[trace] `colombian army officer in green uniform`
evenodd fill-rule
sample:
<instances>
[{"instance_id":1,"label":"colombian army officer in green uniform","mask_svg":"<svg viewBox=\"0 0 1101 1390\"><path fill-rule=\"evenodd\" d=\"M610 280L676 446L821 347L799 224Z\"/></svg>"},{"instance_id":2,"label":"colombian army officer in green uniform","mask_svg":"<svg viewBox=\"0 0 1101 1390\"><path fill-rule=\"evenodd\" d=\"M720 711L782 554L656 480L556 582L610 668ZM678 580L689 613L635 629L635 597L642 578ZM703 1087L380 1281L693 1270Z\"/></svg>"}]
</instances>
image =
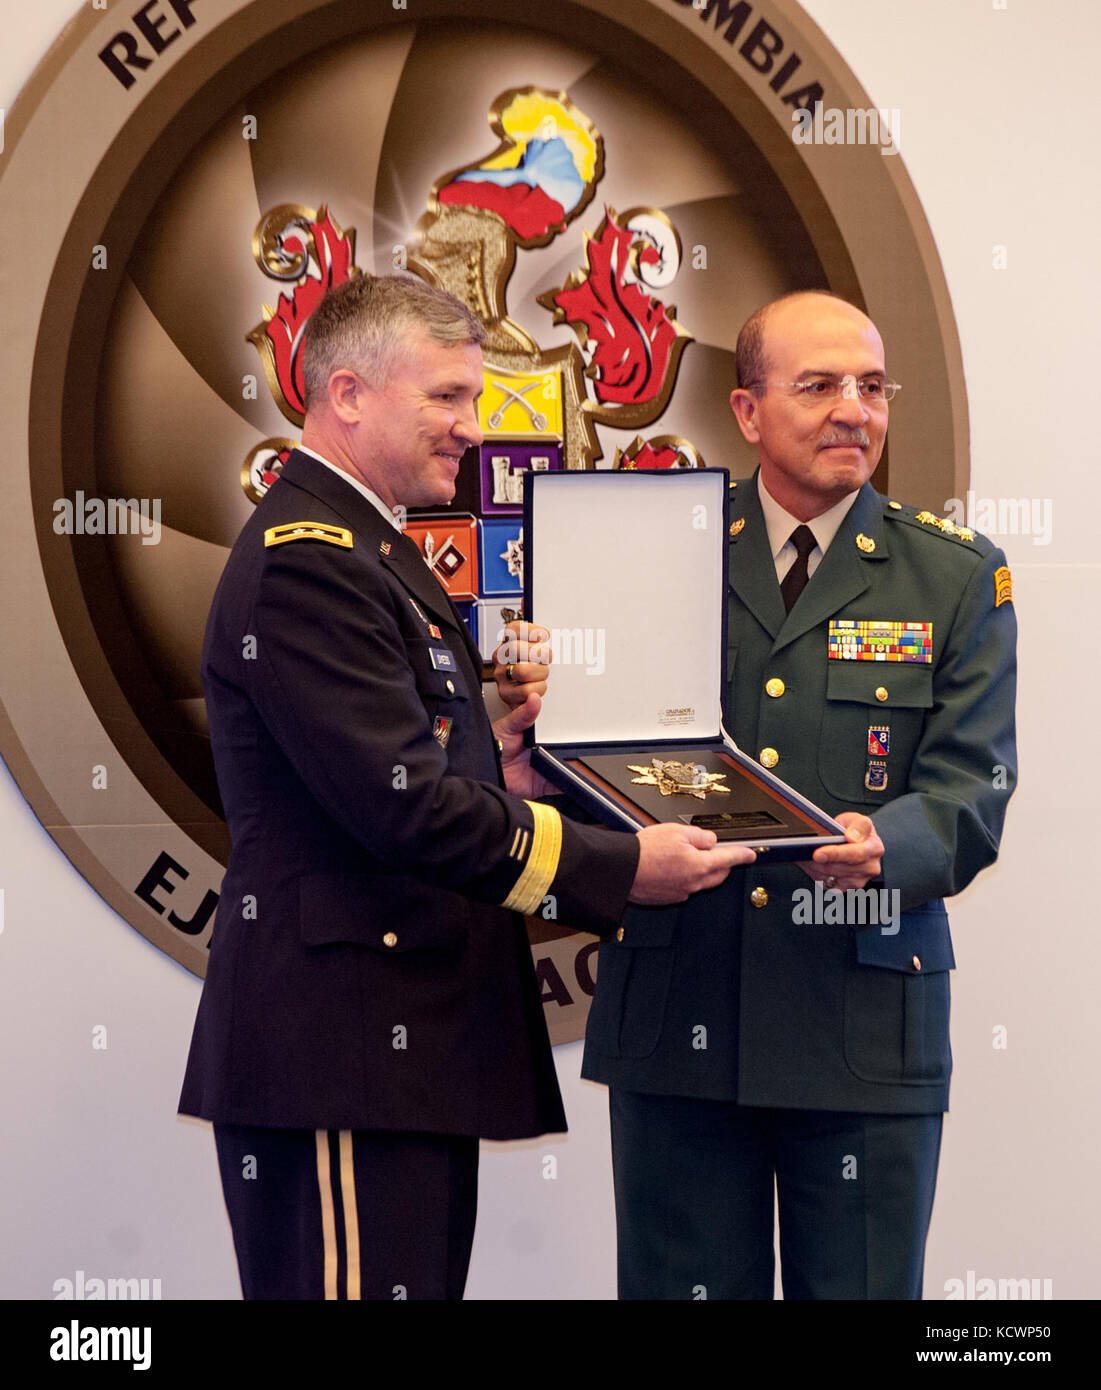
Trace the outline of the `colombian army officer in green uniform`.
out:
<instances>
[{"instance_id":1,"label":"colombian army officer in green uniform","mask_svg":"<svg viewBox=\"0 0 1101 1390\"><path fill-rule=\"evenodd\" d=\"M617 938L602 944L582 1075L609 1084L622 1298L772 1298L774 1294L773 1189L778 1192L783 1289L786 1298L918 1299L949 1083L949 972L954 963L945 902L995 859L1014 774L1015 623L1004 555L985 538L877 494L868 482L882 452L892 394L880 336L865 314L829 294L801 293L765 306L740 334L732 407L743 436L758 448L759 472L732 493L726 724L739 746L845 824L850 843L816 851L813 864L769 866L764 858L678 908L629 909Z\"/></svg>"}]
</instances>

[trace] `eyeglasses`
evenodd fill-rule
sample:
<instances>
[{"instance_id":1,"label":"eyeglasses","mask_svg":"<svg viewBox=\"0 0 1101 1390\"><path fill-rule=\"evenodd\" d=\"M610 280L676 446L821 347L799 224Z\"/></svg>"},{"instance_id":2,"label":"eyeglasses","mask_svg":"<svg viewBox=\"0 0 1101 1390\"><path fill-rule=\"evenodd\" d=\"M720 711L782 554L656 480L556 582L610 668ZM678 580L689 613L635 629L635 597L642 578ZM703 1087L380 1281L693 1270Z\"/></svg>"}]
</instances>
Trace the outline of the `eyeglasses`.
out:
<instances>
[{"instance_id":1,"label":"eyeglasses","mask_svg":"<svg viewBox=\"0 0 1101 1390\"><path fill-rule=\"evenodd\" d=\"M871 375L859 378L851 373L839 378L831 375L813 375L794 382L778 382L773 384L792 392L795 398L808 406L817 406L834 402L837 398L852 399L858 398L867 404L874 405L891 401L902 388L899 383L885 380L881 376Z\"/></svg>"}]
</instances>

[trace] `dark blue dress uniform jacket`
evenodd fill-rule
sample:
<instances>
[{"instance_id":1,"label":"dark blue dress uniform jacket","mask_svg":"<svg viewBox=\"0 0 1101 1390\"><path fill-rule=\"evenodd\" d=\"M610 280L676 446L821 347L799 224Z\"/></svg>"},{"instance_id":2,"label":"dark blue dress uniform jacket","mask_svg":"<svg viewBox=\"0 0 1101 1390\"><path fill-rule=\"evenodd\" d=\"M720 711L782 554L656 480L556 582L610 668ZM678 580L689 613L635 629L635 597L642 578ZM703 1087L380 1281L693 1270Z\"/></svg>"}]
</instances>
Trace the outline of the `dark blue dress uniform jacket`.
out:
<instances>
[{"instance_id":1,"label":"dark blue dress uniform jacket","mask_svg":"<svg viewBox=\"0 0 1101 1390\"><path fill-rule=\"evenodd\" d=\"M552 894L561 923L608 934L620 919L638 859L636 838L561 821L556 811L506 794L481 690L480 659L458 615L410 539L398 533L361 494L313 458L296 451L234 545L212 606L202 663L212 742L232 843L180 1105L181 1112L224 1123L283 1128L385 1129L513 1138L566 1128L522 916ZM297 523L333 527L336 540L308 537L266 545L266 531Z\"/></svg>"},{"instance_id":2,"label":"dark blue dress uniform jacket","mask_svg":"<svg viewBox=\"0 0 1101 1390\"><path fill-rule=\"evenodd\" d=\"M885 847L882 886L898 892L902 916L896 926L803 924L794 893L814 886L797 865L770 865L766 857L679 908L629 909L621 939L602 944L582 1075L635 1091L737 1101L747 1105L883 1113L933 1113L947 1108L950 1068L948 971L955 965L944 898L961 890L996 856L1008 797L1015 783L1015 621L1012 601L996 602L1004 555L981 535L969 541L946 532L865 485L792 612L785 615L754 479L736 486L732 495L725 723L740 748L756 758L765 747L779 753L774 773L832 814L854 810L871 816ZM928 665L830 660L828 620L838 618L932 622L932 660ZM868 730L889 727L885 786L868 787Z\"/></svg>"}]
</instances>

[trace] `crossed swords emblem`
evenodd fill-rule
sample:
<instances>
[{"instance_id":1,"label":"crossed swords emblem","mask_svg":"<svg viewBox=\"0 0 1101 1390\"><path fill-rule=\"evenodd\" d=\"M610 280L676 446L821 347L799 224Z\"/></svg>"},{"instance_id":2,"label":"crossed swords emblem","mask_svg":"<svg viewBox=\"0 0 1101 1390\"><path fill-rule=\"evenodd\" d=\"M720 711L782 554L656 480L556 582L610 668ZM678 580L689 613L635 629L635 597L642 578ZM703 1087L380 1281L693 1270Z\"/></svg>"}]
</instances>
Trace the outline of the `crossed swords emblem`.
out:
<instances>
[{"instance_id":1,"label":"crossed swords emblem","mask_svg":"<svg viewBox=\"0 0 1101 1390\"><path fill-rule=\"evenodd\" d=\"M522 398L540 382L532 381L518 391L513 390L503 382L494 380L490 384L503 393L503 399L488 417L487 424L492 431L501 428L504 411L513 403L518 404L526 411L535 430L542 431L547 427L547 417L540 412L530 403Z\"/></svg>"}]
</instances>

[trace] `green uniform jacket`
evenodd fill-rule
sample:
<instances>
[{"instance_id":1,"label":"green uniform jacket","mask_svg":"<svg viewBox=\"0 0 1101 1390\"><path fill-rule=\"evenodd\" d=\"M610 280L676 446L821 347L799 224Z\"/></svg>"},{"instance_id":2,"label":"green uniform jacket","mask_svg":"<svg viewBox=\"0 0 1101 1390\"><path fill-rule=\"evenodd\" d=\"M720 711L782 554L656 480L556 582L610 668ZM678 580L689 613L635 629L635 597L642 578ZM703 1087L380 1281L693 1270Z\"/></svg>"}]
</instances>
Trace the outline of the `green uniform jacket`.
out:
<instances>
[{"instance_id":1,"label":"green uniform jacket","mask_svg":"<svg viewBox=\"0 0 1101 1390\"><path fill-rule=\"evenodd\" d=\"M931 1113L947 1108L950 1069L948 972L955 964L943 898L960 891L996 857L1006 806L1016 779L1014 724L1016 626L1003 553L982 536L960 537L864 486L791 614L785 615L754 479L732 493L725 723L740 748L758 759L766 748L778 753L773 772L831 813L858 811L872 816L886 849L877 907L820 893L816 924L812 882L798 866L759 862L677 908L628 910L620 939L602 944L582 1075L631 1090L737 1101L749 1105L889 1113ZM932 623L932 660L927 664L829 659L829 621L834 618ZM890 749L870 773L869 730L885 728Z\"/></svg>"}]
</instances>

